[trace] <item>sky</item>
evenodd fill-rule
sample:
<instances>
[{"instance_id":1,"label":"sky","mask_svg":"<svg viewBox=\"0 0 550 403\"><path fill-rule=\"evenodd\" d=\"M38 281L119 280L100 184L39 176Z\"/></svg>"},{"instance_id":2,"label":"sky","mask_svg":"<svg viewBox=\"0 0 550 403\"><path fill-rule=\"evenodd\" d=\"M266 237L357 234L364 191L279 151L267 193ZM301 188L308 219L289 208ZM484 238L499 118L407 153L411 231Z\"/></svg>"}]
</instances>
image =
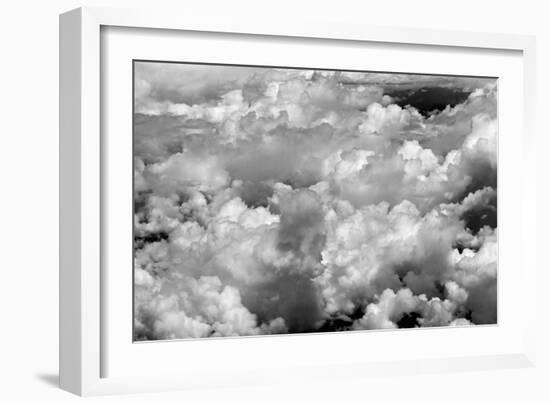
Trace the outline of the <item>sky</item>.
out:
<instances>
[{"instance_id":1,"label":"sky","mask_svg":"<svg viewBox=\"0 0 550 403\"><path fill-rule=\"evenodd\" d=\"M134 334L136 341L189 338L489 324L497 323L497 79L485 78L146 62L134 62Z\"/></svg>"}]
</instances>

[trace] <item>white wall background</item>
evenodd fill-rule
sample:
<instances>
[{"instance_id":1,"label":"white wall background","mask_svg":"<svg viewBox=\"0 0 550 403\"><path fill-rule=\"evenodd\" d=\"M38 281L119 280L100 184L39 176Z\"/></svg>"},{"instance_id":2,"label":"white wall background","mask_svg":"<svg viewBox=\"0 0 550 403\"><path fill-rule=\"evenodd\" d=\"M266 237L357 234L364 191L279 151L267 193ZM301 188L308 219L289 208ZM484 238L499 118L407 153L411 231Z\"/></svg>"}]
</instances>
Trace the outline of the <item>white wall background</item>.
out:
<instances>
[{"instance_id":1,"label":"white wall background","mask_svg":"<svg viewBox=\"0 0 550 403\"><path fill-rule=\"evenodd\" d=\"M549 203L549 193L546 182L549 141L547 127L550 62L550 32L545 2L532 0L517 2L466 0L451 2L426 0L354 1L342 0L322 1L278 0L274 1L216 0L189 1L145 0L82 1L58 0L53 1L21 0L3 3L0 12L0 122L0 234L1 238L0 283L0 400L7 402L71 402L78 398L57 389L58 325L58 225L58 14L81 5L96 5L116 7L159 7L175 5L189 12L211 12L230 18L233 13L244 13L252 18L280 19L282 25L289 14L310 15L329 20L343 20L371 24L533 34L537 35L538 95L537 93L539 186L539 298L538 367L534 369L357 379L345 384L312 384L289 388L269 387L92 398L93 401L130 402L222 401L247 402L311 401L320 402L345 401L434 401L455 402L488 400L498 402L550 402L550 392L547 386L550 380L550 321L546 285L549 281L547 261L542 259L546 247L543 228L550 223L546 207Z\"/></svg>"}]
</instances>

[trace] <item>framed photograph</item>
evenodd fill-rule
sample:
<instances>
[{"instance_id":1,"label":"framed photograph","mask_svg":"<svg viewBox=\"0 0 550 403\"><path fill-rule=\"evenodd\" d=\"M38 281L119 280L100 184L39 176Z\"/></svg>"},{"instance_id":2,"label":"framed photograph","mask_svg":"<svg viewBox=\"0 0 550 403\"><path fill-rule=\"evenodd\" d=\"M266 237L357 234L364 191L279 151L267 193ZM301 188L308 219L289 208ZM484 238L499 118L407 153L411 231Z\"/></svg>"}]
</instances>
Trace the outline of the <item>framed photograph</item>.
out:
<instances>
[{"instance_id":1,"label":"framed photograph","mask_svg":"<svg viewBox=\"0 0 550 403\"><path fill-rule=\"evenodd\" d=\"M535 225L534 104L534 38L526 36L374 27L315 21L290 21L282 27L269 21L219 20L166 12L83 8L60 15L60 379L61 388L83 395L303 381L387 374L534 366L534 333Z\"/></svg>"}]
</instances>

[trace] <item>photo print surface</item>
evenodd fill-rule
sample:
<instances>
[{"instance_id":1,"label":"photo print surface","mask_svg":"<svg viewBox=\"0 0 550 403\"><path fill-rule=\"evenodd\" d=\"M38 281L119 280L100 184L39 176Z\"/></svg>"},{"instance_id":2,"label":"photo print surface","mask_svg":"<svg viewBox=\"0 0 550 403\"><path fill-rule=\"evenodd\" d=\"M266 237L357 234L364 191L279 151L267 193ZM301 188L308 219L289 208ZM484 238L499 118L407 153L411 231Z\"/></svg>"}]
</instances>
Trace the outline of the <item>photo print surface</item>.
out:
<instances>
[{"instance_id":1,"label":"photo print surface","mask_svg":"<svg viewBox=\"0 0 550 403\"><path fill-rule=\"evenodd\" d=\"M133 155L134 159L134 341L238 336L497 324L497 79L490 78L214 65L143 61L134 61Z\"/></svg>"}]
</instances>

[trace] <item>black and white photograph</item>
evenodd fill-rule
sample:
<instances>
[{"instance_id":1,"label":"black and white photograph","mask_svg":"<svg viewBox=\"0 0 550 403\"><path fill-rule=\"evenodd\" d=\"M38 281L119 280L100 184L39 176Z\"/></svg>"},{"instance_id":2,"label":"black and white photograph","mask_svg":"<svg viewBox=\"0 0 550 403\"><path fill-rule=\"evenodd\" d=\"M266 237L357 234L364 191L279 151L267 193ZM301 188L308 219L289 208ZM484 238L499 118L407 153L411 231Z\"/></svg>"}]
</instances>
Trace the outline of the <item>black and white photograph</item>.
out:
<instances>
[{"instance_id":1,"label":"black and white photograph","mask_svg":"<svg viewBox=\"0 0 550 403\"><path fill-rule=\"evenodd\" d=\"M381 72L335 70L309 68L224 65L166 61L133 60L133 341L140 341L437 327L459 327L497 324L498 232L497 228L498 86L497 78Z\"/></svg>"}]
</instances>

